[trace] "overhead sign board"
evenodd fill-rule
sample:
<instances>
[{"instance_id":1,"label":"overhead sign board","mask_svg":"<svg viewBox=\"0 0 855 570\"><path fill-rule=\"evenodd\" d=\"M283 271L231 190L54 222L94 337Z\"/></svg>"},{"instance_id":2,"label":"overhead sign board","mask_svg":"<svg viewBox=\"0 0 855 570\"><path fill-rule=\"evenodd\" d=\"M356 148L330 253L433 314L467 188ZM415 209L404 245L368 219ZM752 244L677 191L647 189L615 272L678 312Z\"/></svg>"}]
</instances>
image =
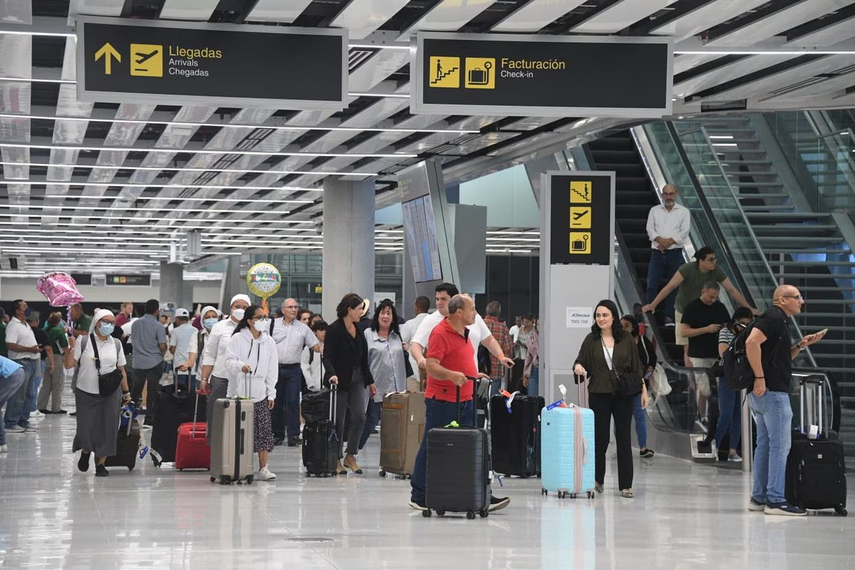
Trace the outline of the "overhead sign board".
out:
<instances>
[{"instance_id":1,"label":"overhead sign board","mask_svg":"<svg viewBox=\"0 0 855 570\"><path fill-rule=\"evenodd\" d=\"M670 40L662 38L566 37L472 34L448 34L424 32L415 36L411 65L414 87L411 100L411 113L445 113L449 114L577 117L600 116L658 118L671 113L673 77L673 46Z\"/></svg>"},{"instance_id":2,"label":"overhead sign board","mask_svg":"<svg viewBox=\"0 0 855 570\"><path fill-rule=\"evenodd\" d=\"M148 274L107 274L105 284L108 286L151 286L151 276Z\"/></svg>"},{"instance_id":3,"label":"overhead sign board","mask_svg":"<svg viewBox=\"0 0 855 570\"><path fill-rule=\"evenodd\" d=\"M78 96L80 100L104 102L140 102L196 104L224 104L302 109L343 110L347 105L347 31L343 30L132 20L79 16L76 29L77 45Z\"/></svg>"},{"instance_id":4,"label":"overhead sign board","mask_svg":"<svg viewBox=\"0 0 855 570\"><path fill-rule=\"evenodd\" d=\"M574 173L565 175L552 175L549 182L551 187L550 264L587 264L610 265L614 241L612 173L594 173L578 174Z\"/></svg>"}]
</instances>

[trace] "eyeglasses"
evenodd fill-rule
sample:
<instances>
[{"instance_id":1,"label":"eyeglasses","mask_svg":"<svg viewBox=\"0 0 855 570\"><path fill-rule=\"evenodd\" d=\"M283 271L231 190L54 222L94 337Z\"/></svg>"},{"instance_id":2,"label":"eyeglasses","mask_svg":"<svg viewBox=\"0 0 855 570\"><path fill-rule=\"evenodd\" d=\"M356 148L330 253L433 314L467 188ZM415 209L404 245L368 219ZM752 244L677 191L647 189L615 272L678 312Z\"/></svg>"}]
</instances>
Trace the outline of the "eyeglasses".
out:
<instances>
[{"instance_id":1,"label":"eyeglasses","mask_svg":"<svg viewBox=\"0 0 855 570\"><path fill-rule=\"evenodd\" d=\"M782 295L783 298L790 298L800 300L804 300L804 299L803 295L799 294L800 295Z\"/></svg>"},{"instance_id":2,"label":"eyeglasses","mask_svg":"<svg viewBox=\"0 0 855 570\"><path fill-rule=\"evenodd\" d=\"M715 258L707 258L705 261L713 263L715 263L717 262L717 258L713 257Z\"/></svg>"}]
</instances>

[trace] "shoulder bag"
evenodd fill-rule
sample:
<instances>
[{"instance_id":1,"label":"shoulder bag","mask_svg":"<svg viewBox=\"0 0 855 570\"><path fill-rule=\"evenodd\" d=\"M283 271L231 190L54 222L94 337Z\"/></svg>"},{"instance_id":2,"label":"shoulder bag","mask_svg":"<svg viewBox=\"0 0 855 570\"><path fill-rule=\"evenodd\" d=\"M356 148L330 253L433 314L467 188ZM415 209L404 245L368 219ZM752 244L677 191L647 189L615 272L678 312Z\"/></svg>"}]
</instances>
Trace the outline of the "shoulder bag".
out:
<instances>
[{"instance_id":1,"label":"shoulder bag","mask_svg":"<svg viewBox=\"0 0 855 570\"><path fill-rule=\"evenodd\" d=\"M120 387L123 376L117 361L117 367L114 371L102 375L100 371L100 360L96 341L94 334L90 333L90 341L92 345L94 356L94 360L98 376L99 390L99 394L103 397L107 397L113 394ZM120 341L113 338L114 344L119 344L116 346L117 354L117 359L121 346Z\"/></svg>"},{"instance_id":2,"label":"shoulder bag","mask_svg":"<svg viewBox=\"0 0 855 570\"><path fill-rule=\"evenodd\" d=\"M604 341L601 337L601 342L613 376L616 383L615 395L623 397L634 397L642 391L643 385L643 379L640 373L630 371L626 372L618 373L615 369L612 358L609 355ZM617 342L615 342L615 349L617 346Z\"/></svg>"}]
</instances>

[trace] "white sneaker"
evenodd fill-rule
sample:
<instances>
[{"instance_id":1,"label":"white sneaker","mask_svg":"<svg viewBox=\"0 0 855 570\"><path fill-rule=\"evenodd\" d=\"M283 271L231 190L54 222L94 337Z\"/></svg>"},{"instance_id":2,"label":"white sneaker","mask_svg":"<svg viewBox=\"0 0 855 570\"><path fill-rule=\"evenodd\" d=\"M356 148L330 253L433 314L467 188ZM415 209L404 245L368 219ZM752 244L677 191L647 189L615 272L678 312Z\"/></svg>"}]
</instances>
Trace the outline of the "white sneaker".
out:
<instances>
[{"instance_id":1,"label":"white sneaker","mask_svg":"<svg viewBox=\"0 0 855 570\"><path fill-rule=\"evenodd\" d=\"M28 425L25 429L24 427L24 431L28 433L37 432L39 431L37 427L32 425Z\"/></svg>"},{"instance_id":2,"label":"white sneaker","mask_svg":"<svg viewBox=\"0 0 855 570\"><path fill-rule=\"evenodd\" d=\"M742 463L743 461L742 457L741 457L736 453L730 453L728 456L727 461L729 462L738 463Z\"/></svg>"},{"instance_id":3,"label":"white sneaker","mask_svg":"<svg viewBox=\"0 0 855 570\"><path fill-rule=\"evenodd\" d=\"M267 481L275 479L276 475L273 473L265 466L259 470L256 476L257 479L263 481Z\"/></svg>"},{"instance_id":4,"label":"white sneaker","mask_svg":"<svg viewBox=\"0 0 855 570\"><path fill-rule=\"evenodd\" d=\"M19 425L15 425L6 429L6 433L23 433L26 431L23 427Z\"/></svg>"},{"instance_id":5,"label":"white sneaker","mask_svg":"<svg viewBox=\"0 0 855 570\"><path fill-rule=\"evenodd\" d=\"M8 451L8 445L4 444L5 445L0 445L0 453L7 453Z\"/></svg>"}]
</instances>

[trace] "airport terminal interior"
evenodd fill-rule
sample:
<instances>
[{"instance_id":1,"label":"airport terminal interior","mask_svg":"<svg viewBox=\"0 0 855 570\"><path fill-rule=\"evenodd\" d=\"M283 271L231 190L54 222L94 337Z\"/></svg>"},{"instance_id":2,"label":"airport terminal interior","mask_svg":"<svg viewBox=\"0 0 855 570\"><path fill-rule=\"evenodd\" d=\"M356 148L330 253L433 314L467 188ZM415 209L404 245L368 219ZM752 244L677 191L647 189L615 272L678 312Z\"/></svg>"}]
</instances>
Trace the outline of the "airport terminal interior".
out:
<instances>
[{"instance_id":1,"label":"airport terminal interior","mask_svg":"<svg viewBox=\"0 0 855 570\"><path fill-rule=\"evenodd\" d=\"M855 552L845 476L855 468L855 189L855 0L4 0L0 4L0 333L0 409L5 405L0 454L0 569L248 568L279 569L481 568L486 569L854 568ZM476 430L430 430L448 423L444 374L473 375L471 355L486 378L474 391ZM763 371L741 392L727 356L752 335L781 314L790 338L764 336ZM793 436L788 465L769 473L768 497L757 506L755 452L775 455ZM625 389L618 344L625 338L645 377L642 393ZM771 426L759 405L774 392L794 417ZM599 393L598 370L579 348L589 336L613 389ZM793 368L766 360L776 342L791 353ZM441 488L457 501L487 500L476 508L437 503ZM484 439L484 452L463 453L463 433ZM770 379L783 368L787 384L775 392ZM363 395L349 383L372 378ZM591 393L573 381L585 372ZM97 449L115 449L102 466ZM111 372L124 362L128 382ZM759 397L758 378L773 391ZM361 450L354 442L366 420Z\"/></svg>"}]
</instances>

